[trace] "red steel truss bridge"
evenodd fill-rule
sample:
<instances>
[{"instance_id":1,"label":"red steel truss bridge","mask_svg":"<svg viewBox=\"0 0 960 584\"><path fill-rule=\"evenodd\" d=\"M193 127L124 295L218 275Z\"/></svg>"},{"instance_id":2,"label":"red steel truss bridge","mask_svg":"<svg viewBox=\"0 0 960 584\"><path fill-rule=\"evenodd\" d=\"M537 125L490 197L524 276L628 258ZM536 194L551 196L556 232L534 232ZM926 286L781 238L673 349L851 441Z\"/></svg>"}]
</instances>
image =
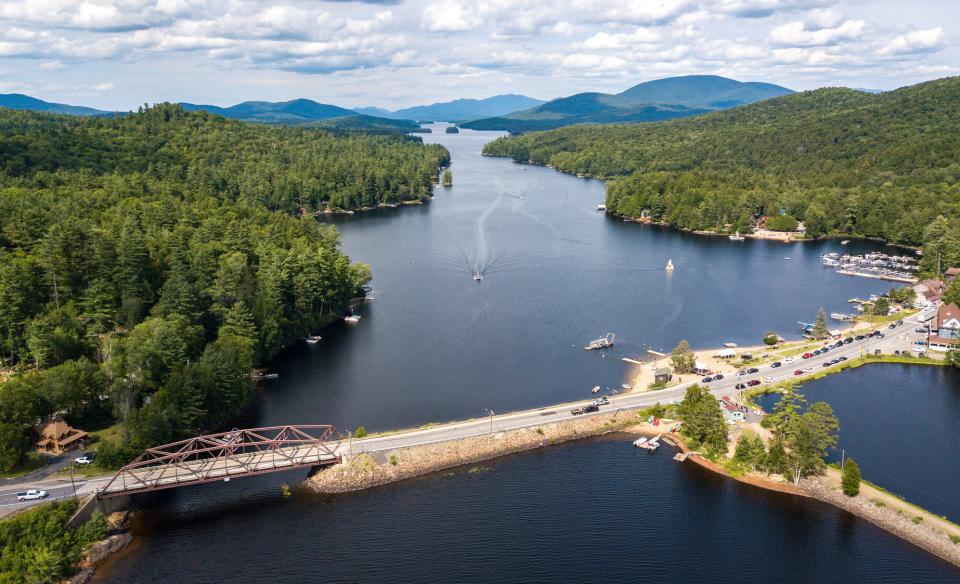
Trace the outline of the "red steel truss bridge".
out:
<instances>
[{"instance_id":1,"label":"red steel truss bridge","mask_svg":"<svg viewBox=\"0 0 960 584\"><path fill-rule=\"evenodd\" d=\"M329 425L289 425L238 430L196 437L148 449L132 462L121 468L97 494L100 499L143 493L216 481L227 481L231 479L294 469L330 465L342 461L337 451L340 444L335 428Z\"/></svg>"}]
</instances>

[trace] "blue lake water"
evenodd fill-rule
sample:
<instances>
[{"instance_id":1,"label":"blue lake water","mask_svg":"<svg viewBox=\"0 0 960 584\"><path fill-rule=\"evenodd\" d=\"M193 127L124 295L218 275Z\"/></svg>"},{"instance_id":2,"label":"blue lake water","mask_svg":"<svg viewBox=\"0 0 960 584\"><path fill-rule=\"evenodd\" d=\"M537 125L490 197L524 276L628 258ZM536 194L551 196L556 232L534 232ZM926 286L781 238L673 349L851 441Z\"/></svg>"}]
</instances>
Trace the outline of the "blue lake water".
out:
<instances>
[{"instance_id":1,"label":"blue lake water","mask_svg":"<svg viewBox=\"0 0 960 584\"><path fill-rule=\"evenodd\" d=\"M583 398L594 385L620 386L633 372L620 358L670 348L683 337L696 347L756 343L768 329L796 337L798 320L811 321L817 310L848 311L847 299L888 290L890 283L838 275L819 265L822 252L844 250L856 253L883 248L871 242L816 242L790 245L761 241L734 242L623 222L595 211L604 194L600 182L480 156L481 146L496 134L466 131L446 135L441 131L424 137L447 145L453 156L454 187L438 188L431 204L335 219L350 257L373 265L375 300L359 305L360 324L331 326L317 345L292 347L270 366L282 376L264 387L249 424L331 423L345 430L363 425L370 431L482 415L487 407L499 412ZM146 499L136 546L100 574L100 582L484 581L634 581L658 578L675 582L825 581L934 582L960 577L954 568L856 518L823 505L755 490L672 461L666 451L644 458L623 442L598 440L498 460L488 472L441 474L349 496L281 498L278 487L303 479L303 472L264 476L166 493ZM617 333L617 345L605 354L582 351L581 345L608 332ZM471 278L477 267L486 273L481 283ZM677 269L671 274L662 269L670 258Z\"/></svg>"}]
</instances>

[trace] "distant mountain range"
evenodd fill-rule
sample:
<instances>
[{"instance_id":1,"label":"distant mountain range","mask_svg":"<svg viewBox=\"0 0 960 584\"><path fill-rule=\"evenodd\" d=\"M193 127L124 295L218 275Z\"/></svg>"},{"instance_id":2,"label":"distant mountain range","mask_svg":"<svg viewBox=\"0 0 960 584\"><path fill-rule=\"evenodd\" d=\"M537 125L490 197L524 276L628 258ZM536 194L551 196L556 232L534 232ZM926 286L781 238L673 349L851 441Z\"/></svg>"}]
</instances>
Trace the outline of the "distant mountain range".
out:
<instances>
[{"instance_id":1,"label":"distant mountain range","mask_svg":"<svg viewBox=\"0 0 960 584\"><path fill-rule=\"evenodd\" d=\"M352 131L383 132L409 132L419 130L414 120L455 121L462 127L479 130L504 130L513 133L551 129L574 124L647 122L694 115L743 105L794 92L783 87L765 83L745 83L717 76L685 76L661 79L640 84L618 94L582 93L545 102L518 94L499 95L484 99L463 99L390 111L378 108L348 109L307 99L298 99L282 102L249 101L226 107L203 104L180 103L186 111L202 110L231 119L267 124L305 125ZM0 94L0 107L73 115L103 116L115 113L92 108L47 102L21 94Z\"/></svg>"},{"instance_id":2,"label":"distant mountain range","mask_svg":"<svg viewBox=\"0 0 960 584\"><path fill-rule=\"evenodd\" d=\"M272 124L305 125L336 130L374 132L410 132L419 130L419 125L411 120L389 119L359 114L351 110L306 99L299 99L285 102L269 102L255 101L245 102L229 107L179 103L187 111L204 111L227 118L256 123ZM104 116L116 113L87 107L53 103L20 94L0 94L0 107L14 109L80 116Z\"/></svg>"},{"instance_id":3,"label":"distant mountain range","mask_svg":"<svg viewBox=\"0 0 960 584\"><path fill-rule=\"evenodd\" d=\"M520 133L528 131L547 130L574 124L645 122L684 117L721 109L726 109L792 93L790 89L768 83L742 82L722 77L696 75L668 78L642 83L618 94L584 93L557 99L526 110L463 123L462 127L479 130L498 130Z\"/></svg>"},{"instance_id":4,"label":"distant mountain range","mask_svg":"<svg viewBox=\"0 0 960 584\"><path fill-rule=\"evenodd\" d=\"M114 113L87 107L48 102L22 94L0 94L0 107L4 107L10 109L36 111L67 115L90 116L100 116Z\"/></svg>"},{"instance_id":5,"label":"distant mountain range","mask_svg":"<svg viewBox=\"0 0 960 584\"><path fill-rule=\"evenodd\" d=\"M423 106L417 106L392 111L376 107L357 108L353 111L363 114L394 119L405 119L454 122L499 116L535 107L545 103L544 101L517 94L503 94L484 99L460 99Z\"/></svg>"}]
</instances>

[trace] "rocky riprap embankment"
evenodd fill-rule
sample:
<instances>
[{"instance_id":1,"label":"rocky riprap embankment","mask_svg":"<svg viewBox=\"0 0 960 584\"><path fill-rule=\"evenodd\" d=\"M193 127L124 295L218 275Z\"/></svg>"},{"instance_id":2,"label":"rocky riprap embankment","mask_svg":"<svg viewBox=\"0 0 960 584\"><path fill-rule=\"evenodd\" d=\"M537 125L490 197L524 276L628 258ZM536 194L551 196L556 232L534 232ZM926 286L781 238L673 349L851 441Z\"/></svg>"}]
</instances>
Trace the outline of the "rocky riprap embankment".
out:
<instances>
[{"instance_id":1,"label":"rocky riprap embankment","mask_svg":"<svg viewBox=\"0 0 960 584\"><path fill-rule=\"evenodd\" d=\"M359 490L458 466L477 463L507 454L524 451L552 444L599 435L607 432L619 430L637 421L635 412L631 410L549 424L531 428L498 432L487 435L419 446L359 454L344 462L320 471L307 479L306 484L316 492L339 493Z\"/></svg>"},{"instance_id":2,"label":"rocky riprap embankment","mask_svg":"<svg viewBox=\"0 0 960 584\"><path fill-rule=\"evenodd\" d=\"M960 567L960 544L953 543L946 534L934 527L923 522L915 523L911 517L888 506L879 506L861 494L854 497L849 497L817 480L802 480L800 486L813 497L856 515L905 540Z\"/></svg>"}]
</instances>

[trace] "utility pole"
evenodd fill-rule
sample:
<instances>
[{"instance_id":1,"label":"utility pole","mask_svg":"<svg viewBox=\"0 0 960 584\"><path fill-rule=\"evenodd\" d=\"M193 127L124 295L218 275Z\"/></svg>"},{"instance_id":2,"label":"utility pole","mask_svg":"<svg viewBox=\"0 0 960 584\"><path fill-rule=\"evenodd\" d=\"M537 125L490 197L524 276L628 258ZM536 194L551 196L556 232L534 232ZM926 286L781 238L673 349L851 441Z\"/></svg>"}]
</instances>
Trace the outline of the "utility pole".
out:
<instances>
[{"instance_id":1,"label":"utility pole","mask_svg":"<svg viewBox=\"0 0 960 584\"><path fill-rule=\"evenodd\" d=\"M78 497L75 483L74 478L74 472L72 464L69 468L72 488L73 490L74 498L77 499Z\"/></svg>"},{"instance_id":2,"label":"utility pole","mask_svg":"<svg viewBox=\"0 0 960 584\"><path fill-rule=\"evenodd\" d=\"M491 409L487 409L485 410L489 413L490 429L491 430L489 430L492 435L493 431L493 419L495 412Z\"/></svg>"}]
</instances>

